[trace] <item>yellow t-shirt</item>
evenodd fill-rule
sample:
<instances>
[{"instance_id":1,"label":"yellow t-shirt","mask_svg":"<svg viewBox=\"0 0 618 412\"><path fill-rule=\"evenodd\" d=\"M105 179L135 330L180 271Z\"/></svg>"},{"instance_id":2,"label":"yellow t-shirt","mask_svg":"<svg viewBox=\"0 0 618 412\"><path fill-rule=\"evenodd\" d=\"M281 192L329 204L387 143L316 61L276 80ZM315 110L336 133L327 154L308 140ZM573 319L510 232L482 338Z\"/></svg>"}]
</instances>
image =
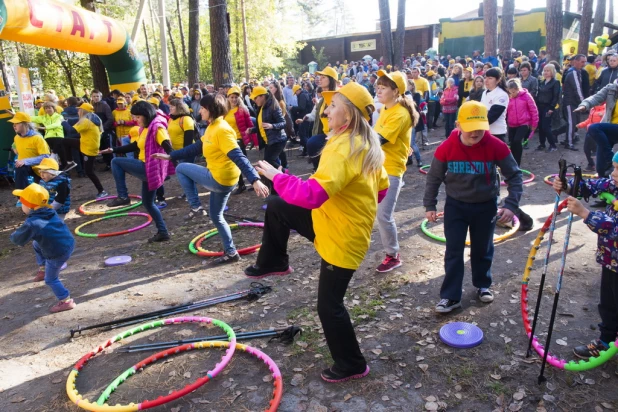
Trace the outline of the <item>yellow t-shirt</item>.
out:
<instances>
[{"instance_id":1,"label":"yellow t-shirt","mask_svg":"<svg viewBox=\"0 0 618 412\"><path fill-rule=\"evenodd\" d=\"M327 107L326 103L323 103L318 114L318 116L320 120L322 123L324 132L327 133L330 131L330 130L327 117L322 117L322 116L324 112Z\"/></svg>"},{"instance_id":2,"label":"yellow t-shirt","mask_svg":"<svg viewBox=\"0 0 618 412\"><path fill-rule=\"evenodd\" d=\"M202 138L203 148L203 154L206 160L207 167L216 181L223 186L232 186L237 183L241 173L240 170L232 160L227 155L230 151L239 147L236 138L236 133L228 123L221 116L213 121L206 130L205 134Z\"/></svg>"},{"instance_id":3,"label":"yellow t-shirt","mask_svg":"<svg viewBox=\"0 0 618 412\"><path fill-rule=\"evenodd\" d=\"M280 106L282 113L282 115L284 118L287 112L286 104L284 100L280 100L279 102L279 106Z\"/></svg>"},{"instance_id":4,"label":"yellow t-shirt","mask_svg":"<svg viewBox=\"0 0 618 412\"><path fill-rule=\"evenodd\" d=\"M133 126L129 131L130 142L132 143L136 141L138 141L137 140L139 136L139 126Z\"/></svg>"},{"instance_id":5,"label":"yellow t-shirt","mask_svg":"<svg viewBox=\"0 0 618 412\"><path fill-rule=\"evenodd\" d=\"M616 110L616 106L615 105L612 115L611 120L611 124L618 124L618 110Z\"/></svg>"},{"instance_id":6,"label":"yellow t-shirt","mask_svg":"<svg viewBox=\"0 0 618 412\"><path fill-rule=\"evenodd\" d=\"M239 129L236 122L235 115L238 111L238 107L236 107L228 111L228 112L224 119L232 128L235 132L237 137L237 139L241 139L242 137Z\"/></svg>"},{"instance_id":7,"label":"yellow t-shirt","mask_svg":"<svg viewBox=\"0 0 618 412\"><path fill-rule=\"evenodd\" d=\"M593 64L586 64L584 67L584 68L587 72L589 76L589 83L592 87L595 81L595 80L597 69L595 65Z\"/></svg>"},{"instance_id":8,"label":"yellow t-shirt","mask_svg":"<svg viewBox=\"0 0 618 412\"><path fill-rule=\"evenodd\" d=\"M21 137L20 135L16 135L14 139L14 145L18 155L17 160L22 160L46 154L50 155L50 150L48 145L44 138L40 134L36 134L28 137Z\"/></svg>"},{"instance_id":9,"label":"yellow t-shirt","mask_svg":"<svg viewBox=\"0 0 618 412\"><path fill-rule=\"evenodd\" d=\"M258 128L261 136L266 144L268 143L267 135L262 123L262 107L260 107L260 111L259 111L257 120L258 124Z\"/></svg>"},{"instance_id":10,"label":"yellow t-shirt","mask_svg":"<svg viewBox=\"0 0 618 412\"><path fill-rule=\"evenodd\" d=\"M146 154L145 148L146 138L147 140L148 129L144 128L137 139L137 143L139 151L139 155L138 159L143 162L145 162L145 158ZM158 128L156 136L157 142L160 145L166 140L170 139L166 129L162 128Z\"/></svg>"},{"instance_id":11,"label":"yellow t-shirt","mask_svg":"<svg viewBox=\"0 0 618 412\"><path fill-rule=\"evenodd\" d=\"M172 149L177 150L184 148L184 135L185 131L190 130L195 130L194 125L194 119L190 116L183 116L176 119L169 121L168 126L168 133L170 137L171 141Z\"/></svg>"},{"instance_id":12,"label":"yellow t-shirt","mask_svg":"<svg viewBox=\"0 0 618 412\"><path fill-rule=\"evenodd\" d=\"M410 144L412 122L409 112L401 105L398 103L389 109L383 107L376 123L375 131L389 142L382 145L385 156L384 167L388 175L402 177L406 169L406 165Z\"/></svg>"},{"instance_id":13,"label":"yellow t-shirt","mask_svg":"<svg viewBox=\"0 0 618 412\"><path fill-rule=\"evenodd\" d=\"M420 77L416 79L412 79L415 85L416 92L420 94L422 99L423 97L424 99L424 94L430 90L429 86L429 82L424 78Z\"/></svg>"},{"instance_id":14,"label":"yellow t-shirt","mask_svg":"<svg viewBox=\"0 0 618 412\"><path fill-rule=\"evenodd\" d=\"M84 155L91 156L97 156L99 152L101 132L100 128L87 118L81 118L74 126L75 130L80 134L80 150Z\"/></svg>"},{"instance_id":15,"label":"yellow t-shirt","mask_svg":"<svg viewBox=\"0 0 618 412\"><path fill-rule=\"evenodd\" d=\"M316 180L329 196L328 200L317 209L312 210L312 217L315 236L314 245L319 255L329 263L343 268L356 270L360 265L369 247L373 225L376 216L378 192L389 187L388 178L384 168L378 173L366 176L362 172L362 164L368 148L364 149L362 154L353 159L349 159L350 147L350 138L349 131L328 140L324 148L318 169L310 178ZM355 148L362 147L361 136L355 136Z\"/></svg>"},{"instance_id":16,"label":"yellow t-shirt","mask_svg":"<svg viewBox=\"0 0 618 412\"><path fill-rule=\"evenodd\" d=\"M120 110L116 108L112 113L113 118L116 123L121 120L125 122L129 122L132 121L132 116L129 109ZM116 133L118 138L125 137L129 135L129 130L134 126L118 125L116 127Z\"/></svg>"},{"instance_id":17,"label":"yellow t-shirt","mask_svg":"<svg viewBox=\"0 0 618 412\"><path fill-rule=\"evenodd\" d=\"M465 81L464 82L464 92L467 92L471 90L474 82L474 80L467 80Z\"/></svg>"}]
</instances>

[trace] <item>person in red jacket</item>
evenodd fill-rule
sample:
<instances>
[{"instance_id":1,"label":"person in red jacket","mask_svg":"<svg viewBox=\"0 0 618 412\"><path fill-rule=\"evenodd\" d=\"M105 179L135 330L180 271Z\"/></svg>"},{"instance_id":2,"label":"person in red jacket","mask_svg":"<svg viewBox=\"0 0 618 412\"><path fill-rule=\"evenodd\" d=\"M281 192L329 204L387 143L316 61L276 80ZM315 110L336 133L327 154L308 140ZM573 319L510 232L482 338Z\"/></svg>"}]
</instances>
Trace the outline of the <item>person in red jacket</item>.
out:
<instances>
[{"instance_id":1,"label":"person in red jacket","mask_svg":"<svg viewBox=\"0 0 618 412\"><path fill-rule=\"evenodd\" d=\"M575 126L579 129L588 128L590 125L600 123L603 118L605 114L606 108L606 104L605 101L602 105L591 108L589 116L585 121L578 124ZM583 150L588 162L588 164L585 169L586 171L590 171L594 172L596 169L595 163L592 157L592 152L596 153L597 148L596 143L592 137L587 133L586 134Z\"/></svg>"},{"instance_id":2,"label":"person in red jacket","mask_svg":"<svg viewBox=\"0 0 618 412\"><path fill-rule=\"evenodd\" d=\"M440 99L440 104L442 107L442 111L444 115L445 123L445 137L448 138L455 126L455 121L457 113L459 96L458 93L458 89L455 85L455 80L452 78L447 78L445 85L445 89L441 98Z\"/></svg>"},{"instance_id":3,"label":"person in red jacket","mask_svg":"<svg viewBox=\"0 0 618 412\"><path fill-rule=\"evenodd\" d=\"M519 167L521 163L523 143L527 143L528 138L533 134L537 127L539 122L539 118L538 111L533 98L526 89L521 87L521 83L519 79L511 79L507 81L507 89L510 98L507 110L507 119L509 142L511 151Z\"/></svg>"}]
</instances>

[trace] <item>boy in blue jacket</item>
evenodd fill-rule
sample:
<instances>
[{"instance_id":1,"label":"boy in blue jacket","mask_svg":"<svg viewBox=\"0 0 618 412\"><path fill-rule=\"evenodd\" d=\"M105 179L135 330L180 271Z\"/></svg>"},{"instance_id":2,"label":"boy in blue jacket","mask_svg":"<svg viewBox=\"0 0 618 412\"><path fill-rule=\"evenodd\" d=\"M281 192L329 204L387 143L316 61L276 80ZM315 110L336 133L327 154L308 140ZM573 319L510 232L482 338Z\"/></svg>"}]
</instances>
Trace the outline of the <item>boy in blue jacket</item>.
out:
<instances>
[{"instance_id":1,"label":"boy in blue jacket","mask_svg":"<svg viewBox=\"0 0 618 412\"><path fill-rule=\"evenodd\" d=\"M58 299L58 303L50 308L50 312L54 313L74 309L76 305L69 292L59 279L58 275L64 263L68 261L74 249L75 240L65 223L60 219L53 208L49 204L49 192L37 183L32 183L24 189L14 190L13 195L18 196L22 205L22 210L27 216L24 224L11 234L10 239L16 245L23 246L32 240L37 262L39 269L33 281L37 282L45 280L46 284L50 287Z\"/></svg>"},{"instance_id":2,"label":"boy in blue jacket","mask_svg":"<svg viewBox=\"0 0 618 412\"><path fill-rule=\"evenodd\" d=\"M602 267L601 277L600 298L598 309L601 320L599 325L600 333L599 338L586 345L574 347L574 353L578 358L586 359L599 356L600 352L608 349L610 344L618 339L618 201L614 200L612 204L608 204L605 211L590 211L577 199L573 197L568 197L567 208L570 212L582 218L585 225L598 236L596 256L596 260ZM603 191L618 198L618 152L612 159L613 170L609 178L603 178L587 179L581 182L580 188L582 197L587 200L589 196L598 197ZM558 192L567 190L572 186L572 181L568 184L569 188L565 188L560 179L554 179L553 188Z\"/></svg>"}]
</instances>

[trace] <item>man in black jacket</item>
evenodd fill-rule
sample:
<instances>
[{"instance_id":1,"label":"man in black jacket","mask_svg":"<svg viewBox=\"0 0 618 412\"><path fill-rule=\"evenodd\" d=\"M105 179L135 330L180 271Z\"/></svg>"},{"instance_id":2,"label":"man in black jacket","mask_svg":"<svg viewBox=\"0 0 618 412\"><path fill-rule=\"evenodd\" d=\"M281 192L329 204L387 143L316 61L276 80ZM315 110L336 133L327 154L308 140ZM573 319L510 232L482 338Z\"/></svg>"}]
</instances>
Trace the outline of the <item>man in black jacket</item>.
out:
<instances>
[{"instance_id":1,"label":"man in black jacket","mask_svg":"<svg viewBox=\"0 0 618 412\"><path fill-rule=\"evenodd\" d=\"M583 82L582 69L586 63L586 56L582 54L577 54L571 58L571 68L565 74L563 78L563 99L562 104L564 116L567 122L567 128L566 138L563 143L567 149L576 150L574 146L574 140L576 132L576 126L579 122L579 113L574 111L585 98L583 86Z\"/></svg>"},{"instance_id":2,"label":"man in black jacket","mask_svg":"<svg viewBox=\"0 0 618 412\"><path fill-rule=\"evenodd\" d=\"M298 106L292 106L291 113L295 124L298 125L298 134L300 139L300 143L303 148L301 156L307 156L306 143L309 137L311 137L311 130L312 124L308 122L302 122L302 119L313 110L313 103L311 97L308 92L299 85L293 85L293 91L297 98Z\"/></svg>"},{"instance_id":3,"label":"man in black jacket","mask_svg":"<svg viewBox=\"0 0 618 412\"><path fill-rule=\"evenodd\" d=\"M95 88L91 93L92 104L96 115L102 120L103 131L100 142L100 149L102 150L115 147L115 132L113 126L113 119L111 109L107 103L102 100L102 93ZM113 158L113 154L104 154L103 158L106 164L105 172L111 170L111 162Z\"/></svg>"}]
</instances>

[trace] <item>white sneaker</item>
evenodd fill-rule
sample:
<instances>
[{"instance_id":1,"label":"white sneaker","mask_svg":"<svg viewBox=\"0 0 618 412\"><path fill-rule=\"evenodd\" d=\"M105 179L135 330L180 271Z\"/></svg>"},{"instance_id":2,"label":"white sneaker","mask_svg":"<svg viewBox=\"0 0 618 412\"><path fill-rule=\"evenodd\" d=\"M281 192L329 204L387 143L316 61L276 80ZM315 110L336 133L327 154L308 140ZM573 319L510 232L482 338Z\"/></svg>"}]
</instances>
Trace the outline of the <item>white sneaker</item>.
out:
<instances>
[{"instance_id":1,"label":"white sneaker","mask_svg":"<svg viewBox=\"0 0 618 412\"><path fill-rule=\"evenodd\" d=\"M478 295L481 302L488 303L489 303L493 302L494 298L494 296L492 292L489 288L480 288L478 291Z\"/></svg>"},{"instance_id":2,"label":"white sneaker","mask_svg":"<svg viewBox=\"0 0 618 412\"><path fill-rule=\"evenodd\" d=\"M446 313L450 312L455 309L460 308L461 308L461 302L459 301L455 301L447 299L441 299L435 308L435 311L439 313Z\"/></svg>"},{"instance_id":3,"label":"white sneaker","mask_svg":"<svg viewBox=\"0 0 618 412\"><path fill-rule=\"evenodd\" d=\"M97 194L96 198L98 199L106 197L107 197L110 195L104 190L102 191L101 192Z\"/></svg>"}]
</instances>

